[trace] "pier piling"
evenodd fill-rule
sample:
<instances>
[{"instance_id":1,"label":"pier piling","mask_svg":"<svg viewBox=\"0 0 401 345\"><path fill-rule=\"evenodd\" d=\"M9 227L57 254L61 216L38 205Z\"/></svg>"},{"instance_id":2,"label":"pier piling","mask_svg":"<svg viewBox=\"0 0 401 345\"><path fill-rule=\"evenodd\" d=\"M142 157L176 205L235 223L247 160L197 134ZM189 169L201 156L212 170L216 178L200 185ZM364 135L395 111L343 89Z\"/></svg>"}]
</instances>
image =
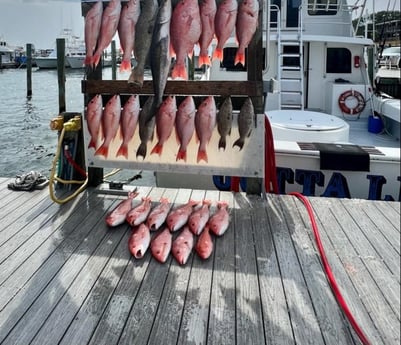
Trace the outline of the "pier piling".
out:
<instances>
[{"instance_id":1,"label":"pier piling","mask_svg":"<svg viewBox=\"0 0 401 345\"><path fill-rule=\"evenodd\" d=\"M27 76L27 96L28 98L32 96L32 44L28 43L26 46L27 62L26 60Z\"/></svg>"}]
</instances>

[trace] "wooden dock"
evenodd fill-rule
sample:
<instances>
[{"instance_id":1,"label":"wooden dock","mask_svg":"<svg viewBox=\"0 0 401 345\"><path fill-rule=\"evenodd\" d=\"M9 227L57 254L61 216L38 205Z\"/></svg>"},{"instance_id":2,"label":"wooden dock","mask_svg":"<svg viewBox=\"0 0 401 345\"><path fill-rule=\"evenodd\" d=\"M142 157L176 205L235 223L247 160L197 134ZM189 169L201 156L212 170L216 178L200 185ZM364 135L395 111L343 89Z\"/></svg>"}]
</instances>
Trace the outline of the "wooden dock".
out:
<instances>
[{"instance_id":1,"label":"wooden dock","mask_svg":"<svg viewBox=\"0 0 401 345\"><path fill-rule=\"evenodd\" d=\"M293 196L268 195L266 201L240 193L147 187L138 187L141 195L150 195L156 201L162 196L169 197L177 205L192 199L228 200L231 207L231 224L224 236L215 239L213 256L204 262L194 253L185 266L180 266L171 256L164 265L153 259L148 251L141 261L131 257L127 245L130 229L126 224L110 230L104 222L105 214L124 197L96 193L94 189L88 189L71 202L60 206L51 201L47 189L31 192L17 192L6 189L9 180L2 178L0 184L0 344L97 344L152 344L216 344L221 345L302 344L359 344L357 338L337 305L322 269L305 206ZM372 344L400 344L400 202L392 202L319 198L310 198L317 220L328 259L344 296L356 318Z\"/></svg>"}]
</instances>

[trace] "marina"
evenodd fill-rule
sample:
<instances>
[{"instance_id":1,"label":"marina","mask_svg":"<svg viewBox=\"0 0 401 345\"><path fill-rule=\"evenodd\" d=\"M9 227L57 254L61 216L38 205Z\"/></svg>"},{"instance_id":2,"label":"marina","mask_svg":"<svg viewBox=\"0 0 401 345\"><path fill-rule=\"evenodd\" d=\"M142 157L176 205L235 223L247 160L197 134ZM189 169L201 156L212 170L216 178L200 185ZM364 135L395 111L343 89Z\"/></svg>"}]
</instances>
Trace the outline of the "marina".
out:
<instances>
[{"instance_id":1,"label":"marina","mask_svg":"<svg viewBox=\"0 0 401 345\"><path fill-rule=\"evenodd\" d=\"M46 188L29 193L8 191L7 186L11 179L0 180L0 195L6 204L0 212L2 223L0 230L1 261L0 340L0 344L231 344L360 344L333 297L319 259L306 209L296 197L268 194L266 200L241 193L149 187L139 187L140 196L148 195L154 200L167 195L176 206L191 199L228 200L230 207L230 226L222 237L214 238L214 249L211 257L204 262L194 252L185 266L181 266L170 256L165 264L158 263L148 251L142 259L134 259L126 248L131 227L124 225L109 229L103 219L122 197L98 192L90 187L68 204L58 205L50 201ZM400 204L393 202L310 197L328 260L347 303L372 344L400 344Z\"/></svg>"},{"instance_id":2,"label":"marina","mask_svg":"<svg viewBox=\"0 0 401 345\"><path fill-rule=\"evenodd\" d=\"M72 67L68 45L60 38L52 61L57 67L34 69L33 97L18 97L9 85L0 84L0 102L2 146L8 152L1 160L0 189L0 345L41 344L186 344L254 344L391 345L401 343L400 286L400 101L397 97L397 81L386 89L386 73L373 80L364 56L374 59L373 39L357 36L351 20L357 7L346 1L217 1L175 0L123 1L81 0L81 9L85 24L85 39ZM105 49L111 44L115 53L114 35L118 34L124 48L120 67L106 68ZM207 4L216 9L211 41L201 46L201 35L210 29L200 18ZM164 213L151 223L149 214L164 205ZM36 86L40 85L42 103L34 103ZM199 41L200 49L190 63L188 58ZM23 120L11 111L14 105L22 110ZM209 61L211 65L195 66L193 61ZM20 70L2 71L0 78ZM249 29L248 37L238 36ZM190 24L184 20L190 12Z\"/></svg>"}]
</instances>

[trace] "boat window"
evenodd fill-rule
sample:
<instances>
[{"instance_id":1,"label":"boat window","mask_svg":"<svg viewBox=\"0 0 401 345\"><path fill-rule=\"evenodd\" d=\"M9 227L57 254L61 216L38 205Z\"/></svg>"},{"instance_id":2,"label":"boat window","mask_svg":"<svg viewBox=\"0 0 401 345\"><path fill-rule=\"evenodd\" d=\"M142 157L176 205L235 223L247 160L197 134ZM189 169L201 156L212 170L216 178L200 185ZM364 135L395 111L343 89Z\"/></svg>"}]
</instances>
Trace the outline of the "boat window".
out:
<instances>
[{"instance_id":1,"label":"boat window","mask_svg":"<svg viewBox=\"0 0 401 345\"><path fill-rule=\"evenodd\" d=\"M338 0L308 0L308 14L311 15L335 15L337 14L338 6Z\"/></svg>"},{"instance_id":2,"label":"boat window","mask_svg":"<svg viewBox=\"0 0 401 345\"><path fill-rule=\"evenodd\" d=\"M281 8L281 0L271 0L271 4L270 21L270 26L273 28L277 27L278 17L278 10L282 9Z\"/></svg>"},{"instance_id":3,"label":"boat window","mask_svg":"<svg viewBox=\"0 0 401 345\"><path fill-rule=\"evenodd\" d=\"M301 0L287 0L287 10L286 27L298 27L299 19L299 8L301 4Z\"/></svg>"},{"instance_id":4,"label":"boat window","mask_svg":"<svg viewBox=\"0 0 401 345\"><path fill-rule=\"evenodd\" d=\"M352 67L352 58L350 50L346 48L327 48L326 73L351 73Z\"/></svg>"}]
</instances>

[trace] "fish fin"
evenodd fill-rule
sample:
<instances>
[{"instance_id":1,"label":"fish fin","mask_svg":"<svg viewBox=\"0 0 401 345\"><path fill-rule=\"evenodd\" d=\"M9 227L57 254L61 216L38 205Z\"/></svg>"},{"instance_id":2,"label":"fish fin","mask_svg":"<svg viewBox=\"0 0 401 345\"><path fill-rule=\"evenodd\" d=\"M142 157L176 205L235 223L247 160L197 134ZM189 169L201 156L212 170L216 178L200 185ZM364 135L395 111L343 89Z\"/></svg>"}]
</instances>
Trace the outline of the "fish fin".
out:
<instances>
[{"instance_id":1,"label":"fish fin","mask_svg":"<svg viewBox=\"0 0 401 345\"><path fill-rule=\"evenodd\" d=\"M99 64L101 56L99 55L101 54L96 53L92 58L92 63L93 67L97 67L98 63Z\"/></svg>"},{"instance_id":2,"label":"fish fin","mask_svg":"<svg viewBox=\"0 0 401 345\"><path fill-rule=\"evenodd\" d=\"M103 145L99 147L96 151L94 155L100 155L106 157L108 156L108 146L105 146Z\"/></svg>"},{"instance_id":3,"label":"fish fin","mask_svg":"<svg viewBox=\"0 0 401 345\"><path fill-rule=\"evenodd\" d=\"M136 157L140 157L139 156L143 157L143 160L146 156L147 152L147 143L145 142L141 142L137 150Z\"/></svg>"},{"instance_id":4,"label":"fish fin","mask_svg":"<svg viewBox=\"0 0 401 345\"><path fill-rule=\"evenodd\" d=\"M157 153L160 156L162 153L163 147L164 146L158 143L154 146L154 147L151 152L151 154Z\"/></svg>"},{"instance_id":5,"label":"fish fin","mask_svg":"<svg viewBox=\"0 0 401 345\"><path fill-rule=\"evenodd\" d=\"M197 160L198 164L201 160L205 160L203 161L208 162L208 158L207 153L205 150L199 150L198 153L197 158Z\"/></svg>"},{"instance_id":6,"label":"fish fin","mask_svg":"<svg viewBox=\"0 0 401 345\"><path fill-rule=\"evenodd\" d=\"M234 142L233 147L237 146L237 148L238 146L240 151L243 148L244 144L244 139L240 138L238 139Z\"/></svg>"},{"instance_id":7,"label":"fish fin","mask_svg":"<svg viewBox=\"0 0 401 345\"><path fill-rule=\"evenodd\" d=\"M221 149L221 147L224 151L226 148L226 139L225 137L221 137L219 141L218 148Z\"/></svg>"},{"instance_id":8,"label":"fish fin","mask_svg":"<svg viewBox=\"0 0 401 345\"><path fill-rule=\"evenodd\" d=\"M245 56L244 52L237 51L235 58L234 65L236 65L240 63L243 67L245 64Z\"/></svg>"},{"instance_id":9,"label":"fish fin","mask_svg":"<svg viewBox=\"0 0 401 345\"><path fill-rule=\"evenodd\" d=\"M92 148L96 149L96 140L95 142L94 138L91 138L90 142L88 146L88 149Z\"/></svg>"},{"instance_id":10,"label":"fish fin","mask_svg":"<svg viewBox=\"0 0 401 345\"><path fill-rule=\"evenodd\" d=\"M198 62L198 67L202 67L200 66L205 65L210 66L211 65L211 61L209 56L206 54L201 54L203 55L199 55Z\"/></svg>"},{"instance_id":11,"label":"fish fin","mask_svg":"<svg viewBox=\"0 0 401 345\"><path fill-rule=\"evenodd\" d=\"M223 50L220 48L216 48L213 54L212 60L218 59L221 63L223 60Z\"/></svg>"},{"instance_id":12,"label":"fish fin","mask_svg":"<svg viewBox=\"0 0 401 345\"><path fill-rule=\"evenodd\" d=\"M143 82L144 78L143 74L138 73L137 71L138 70L134 68L134 69L131 73L128 79L128 83L137 85L137 86L141 87L143 86Z\"/></svg>"},{"instance_id":13,"label":"fish fin","mask_svg":"<svg viewBox=\"0 0 401 345\"><path fill-rule=\"evenodd\" d=\"M180 78L186 80L188 79L188 75L184 64L180 63L176 63L173 68L171 72L171 76L173 80L174 79Z\"/></svg>"},{"instance_id":14,"label":"fish fin","mask_svg":"<svg viewBox=\"0 0 401 345\"><path fill-rule=\"evenodd\" d=\"M186 162L187 155L185 154L187 153L186 150L182 150L180 149L177 154L176 161L181 160L181 159L185 161Z\"/></svg>"},{"instance_id":15,"label":"fish fin","mask_svg":"<svg viewBox=\"0 0 401 345\"><path fill-rule=\"evenodd\" d=\"M119 156L124 156L127 160L128 158L128 150L127 146L122 144L117 152L116 156L118 157Z\"/></svg>"},{"instance_id":16,"label":"fish fin","mask_svg":"<svg viewBox=\"0 0 401 345\"><path fill-rule=\"evenodd\" d=\"M131 61L129 60L122 60L120 66L120 72L130 71L131 69Z\"/></svg>"}]
</instances>

